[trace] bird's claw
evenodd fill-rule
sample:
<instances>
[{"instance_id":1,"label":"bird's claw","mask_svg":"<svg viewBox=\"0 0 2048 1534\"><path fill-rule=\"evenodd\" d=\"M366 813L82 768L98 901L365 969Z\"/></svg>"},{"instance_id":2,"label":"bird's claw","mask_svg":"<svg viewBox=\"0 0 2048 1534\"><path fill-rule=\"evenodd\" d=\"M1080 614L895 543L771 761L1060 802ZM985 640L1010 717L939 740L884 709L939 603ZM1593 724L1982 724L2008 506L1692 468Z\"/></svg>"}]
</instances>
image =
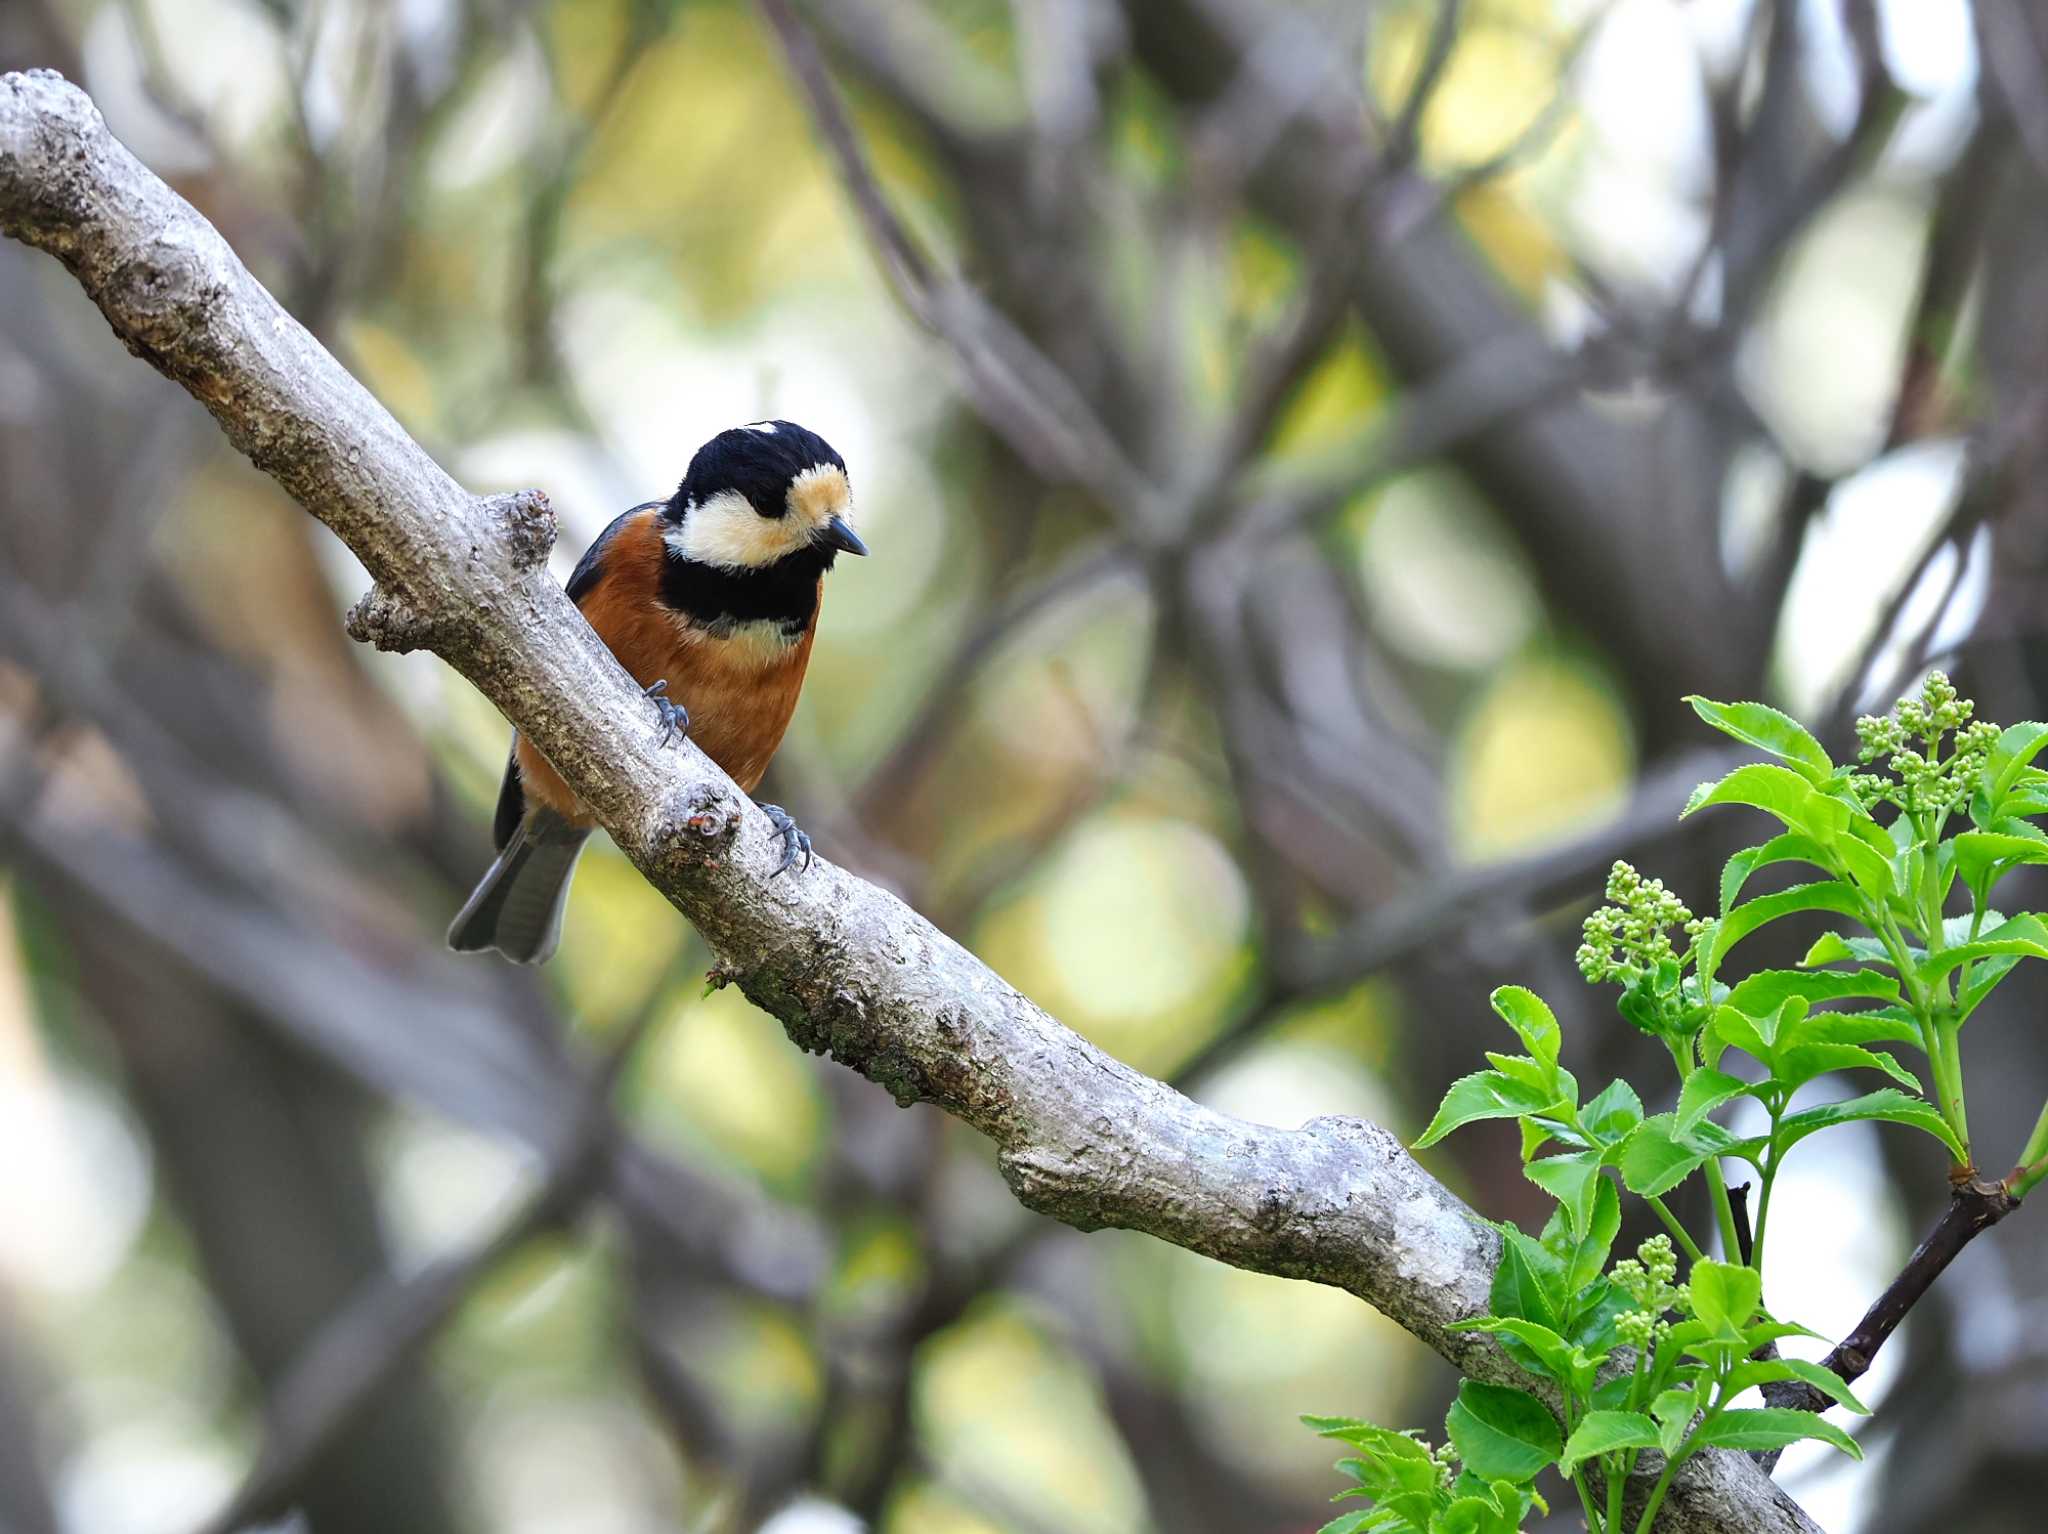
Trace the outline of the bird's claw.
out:
<instances>
[{"instance_id":1,"label":"bird's claw","mask_svg":"<svg viewBox=\"0 0 2048 1534\"><path fill-rule=\"evenodd\" d=\"M686 707L666 697L668 683L666 679L660 679L646 686L642 694L655 703L662 729L659 745L664 748L670 745L679 734L687 734L690 726L690 718Z\"/></svg>"},{"instance_id":2,"label":"bird's claw","mask_svg":"<svg viewBox=\"0 0 2048 1534\"><path fill-rule=\"evenodd\" d=\"M785 810L774 804L762 804L760 808L774 826L783 841L784 855L772 877L778 877L793 867L800 855L807 872L813 859L812 840Z\"/></svg>"}]
</instances>

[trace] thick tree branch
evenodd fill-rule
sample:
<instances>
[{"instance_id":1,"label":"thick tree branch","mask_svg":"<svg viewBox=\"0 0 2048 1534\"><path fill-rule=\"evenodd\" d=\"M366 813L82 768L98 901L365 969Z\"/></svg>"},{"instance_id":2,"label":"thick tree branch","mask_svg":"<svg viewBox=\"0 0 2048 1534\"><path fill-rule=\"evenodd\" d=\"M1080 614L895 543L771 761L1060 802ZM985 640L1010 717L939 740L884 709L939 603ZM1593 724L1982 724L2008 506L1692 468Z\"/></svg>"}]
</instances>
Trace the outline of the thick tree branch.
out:
<instances>
[{"instance_id":1,"label":"thick tree branch","mask_svg":"<svg viewBox=\"0 0 2048 1534\"><path fill-rule=\"evenodd\" d=\"M693 745L661 750L654 714L545 570L552 519L538 494L494 502L464 493L242 267L213 227L114 140L87 98L52 72L0 77L0 229L63 260L131 349L195 394L238 447L351 546L380 588L353 625L359 638L432 649L483 690L557 765L633 861L706 937L723 976L780 1020L795 1041L859 1069L905 1102L928 1100L994 1139L1004 1175L1022 1203L1081 1228L1130 1227L1245 1268L1333 1284L1369 1301L1469 1373L1510 1379L1513 1367L1490 1343L1446 1329L1484 1308L1498 1237L1378 1127L1330 1117L1288 1131L1231 1120L1112 1059L1052 1019L895 898L821 861L801 877L772 880L777 846L765 818ZM1660 1526L1667 1531L1811 1531L1815 1526L1744 1458L1710 1454L1688 1465Z\"/></svg>"}]
</instances>

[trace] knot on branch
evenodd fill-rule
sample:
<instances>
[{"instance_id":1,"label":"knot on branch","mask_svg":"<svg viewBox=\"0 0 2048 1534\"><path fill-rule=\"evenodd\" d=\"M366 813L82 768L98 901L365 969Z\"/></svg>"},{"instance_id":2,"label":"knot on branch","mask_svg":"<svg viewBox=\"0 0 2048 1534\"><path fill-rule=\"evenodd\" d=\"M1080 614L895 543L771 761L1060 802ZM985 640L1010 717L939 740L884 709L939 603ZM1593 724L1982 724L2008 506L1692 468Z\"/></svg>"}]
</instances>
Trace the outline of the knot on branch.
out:
<instances>
[{"instance_id":1,"label":"knot on branch","mask_svg":"<svg viewBox=\"0 0 2048 1534\"><path fill-rule=\"evenodd\" d=\"M557 521L547 494L539 489L527 489L484 498L485 509L501 527L512 563L522 573L538 569L545 565L557 536Z\"/></svg>"},{"instance_id":2,"label":"knot on branch","mask_svg":"<svg viewBox=\"0 0 2048 1534\"><path fill-rule=\"evenodd\" d=\"M1109 1223L1098 1207L1103 1192L1093 1174L1096 1146L1086 1143L1067 1153L1051 1146L1026 1144L1002 1149L998 1156L998 1169L1014 1195L1023 1206L1086 1232L1104 1228ZM1095 1127L1106 1136L1111 1126L1101 1119Z\"/></svg>"},{"instance_id":3,"label":"knot on branch","mask_svg":"<svg viewBox=\"0 0 2048 1534\"><path fill-rule=\"evenodd\" d=\"M435 648L442 627L432 617L402 592L377 584L365 593L350 609L345 620L346 633L356 641L370 644L379 650L401 653Z\"/></svg>"},{"instance_id":4,"label":"knot on branch","mask_svg":"<svg viewBox=\"0 0 2048 1534\"><path fill-rule=\"evenodd\" d=\"M738 799L715 783L689 784L665 802L660 810L653 841L690 864L702 866L713 862L730 847L737 836L742 819Z\"/></svg>"}]
</instances>

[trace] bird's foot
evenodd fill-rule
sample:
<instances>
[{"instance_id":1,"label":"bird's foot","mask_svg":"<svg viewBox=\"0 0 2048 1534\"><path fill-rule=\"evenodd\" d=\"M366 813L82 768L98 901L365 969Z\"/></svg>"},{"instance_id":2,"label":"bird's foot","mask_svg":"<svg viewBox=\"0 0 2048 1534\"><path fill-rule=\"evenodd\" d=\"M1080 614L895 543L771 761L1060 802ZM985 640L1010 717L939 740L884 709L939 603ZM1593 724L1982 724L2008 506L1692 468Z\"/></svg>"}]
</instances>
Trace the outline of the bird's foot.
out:
<instances>
[{"instance_id":1,"label":"bird's foot","mask_svg":"<svg viewBox=\"0 0 2048 1534\"><path fill-rule=\"evenodd\" d=\"M679 734L687 734L690 726L690 718L686 707L666 697L668 683L666 679L660 679L643 688L643 694L655 704L662 729L660 747L668 747Z\"/></svg>"},{"instance_id":2,"label":"bird's foot","mask_svg":"<svg viewBox=\"0 0 2048 1534\"><path fill-rule=\"evenodd\" d=\"M759 807L775 827L782 839L784 855L773 877L778 877L795 865L800 856L806 872L813 859L811 838L800 829L789 813L777 805L763 804Z\"/></svg>"}]
</instances>

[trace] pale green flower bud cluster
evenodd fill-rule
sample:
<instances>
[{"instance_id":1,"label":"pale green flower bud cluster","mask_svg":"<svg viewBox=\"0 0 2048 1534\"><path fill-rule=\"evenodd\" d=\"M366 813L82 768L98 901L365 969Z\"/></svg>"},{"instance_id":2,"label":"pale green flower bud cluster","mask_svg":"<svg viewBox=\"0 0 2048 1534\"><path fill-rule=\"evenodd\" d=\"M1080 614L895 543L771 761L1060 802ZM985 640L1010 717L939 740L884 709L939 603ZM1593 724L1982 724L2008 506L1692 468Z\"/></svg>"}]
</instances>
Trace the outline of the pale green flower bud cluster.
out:
<instances>
[{"instance_id":1,"label":"pale green flower bud cluster","mask_svg":"<svg viewBox=\"0 0 2048 1534\"><path fill-rule=\"evenodd\" d=\"M1452 1445L1446 1443L1430 1449L1430 1456L1436 1468L1440 1482L1447 1490L1455 1483L1459 1470L1458 1456Z\"/></svg>"},{"instance_id":2,"label":"pale green flower bud cluster","mask_svg":"<svg viewBox=\"0 0 2048 1534\"><path fill-rule=\"evenodd\" d=\"M1883 759L1891 777L1881 771L1853 775L1849 788L1866 807L1887 801L1909 814L1953 810L1969 802L1985 757L2001 735L1996 724L1972 721L1974 702L1960 696L1944 672L1931 672L1918 698L1903 699L1888 717L1865 716L1856 722L1860 762L1867 764ZM1954 731L1950 756L1941 757L1942 739Z\"/></svg>"},{"instance_id":3,"label":"pale green flower bud cluster","mask_svg":"<svg viewBox=\"0 0 2048 1534\"><path fill-rule=\"evenodd\" d=\"M1631 864L1619 860L1612 866L1606 888L1607 904L1594 912L1584 921L1584 939L1575 956L1579 968L1590 984L1613 980L1627 987L1666 961L1680 957L1668 929L1680 928L1690 939L1704 927L1660 879L1645 880Z\"/></svg>"},{"instance_id":4,"label":"pale green flower bud cluster","mask_svg":"<svg viewBox=\"0 0 2048 1534\"><path fill-rule=\"evenodd\" d=\"M1652 1346L1670 1331L1668 1312L1691 1313L1690 1286L1673 1284L1679 1266L1670 1237L1658 1235L1640 1244L1636 1258L1619 1260L1610 1271L1612 1282L1634 1301L1637 1307L1616 1317L1616 1331L1623 1341L1640 1349Z\"/></svg>"}]
</instances>

